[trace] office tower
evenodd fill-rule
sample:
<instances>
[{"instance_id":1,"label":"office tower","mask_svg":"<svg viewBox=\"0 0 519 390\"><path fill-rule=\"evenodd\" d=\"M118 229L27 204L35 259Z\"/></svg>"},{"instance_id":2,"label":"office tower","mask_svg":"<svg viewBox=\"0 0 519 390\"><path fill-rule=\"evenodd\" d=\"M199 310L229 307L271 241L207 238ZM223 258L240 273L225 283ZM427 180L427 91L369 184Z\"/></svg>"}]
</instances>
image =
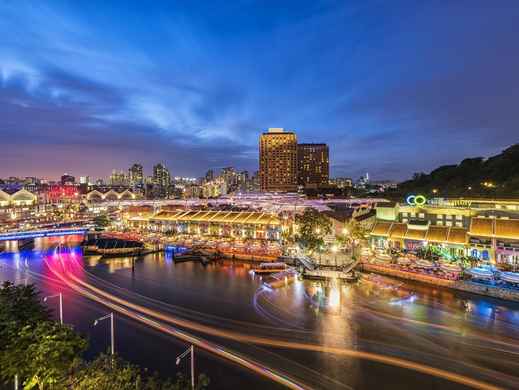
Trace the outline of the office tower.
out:
<instances>
[{"instance_id":1,"label":"office tower","mask_svg":"<svg viewBox=\"0 0 519 390\"><path fill-rule=\"evenodd\" d=\"M159 198L168 197L169 195L170 186L171 182L171 178L169 170L166 168L164 164L159 163L153 167L153 198Z\"/></svg>"},{"instance_id":2,"label":"office tower","mask_svg":"<svg viewBox=\"0 0 519 390\"><path fill-rule=\"evenodd\" d=\"M211 169L207 171L205 175L205 181L212 181L214 178L214 171Z\"/></svg>"},{"instance_id":3,"label":"office tower","mask_svg":"<svg viewBox=\"0 0 519 390\"><path fill-rule=\"evenodd\" d=\"M115 186L117 187L122 186L126 186L127 184L127 179L125 174L122 170L118 171L114 169L111 174L109 180L111 186Z\"/></svg>"},{"instance_id":4,"label":"office tower","mask_svg":"<svg viewBox=\"0 0 519 390\"><path fill-rule=\"evenodd\" d=\"M73 185L75 182L75 177L66 173L61 176L61 184L64 185Z\"/></svg>"},{"instance_id":5,"label":"office tower","mask_svg":"<svg viewBox=\"0 0 519 390\"><path fill-rule=\"evenodd\" d=\"M325 144L302 143L297 145L298 185L310 188L318 188L328 186L329 182L329 147Z\"/></svg>"},{"instance_id":6,"label":"office tower","mask_svg":"<svg viewBox=\"0 0 519 390\"><path fill-rule=\"evenodd\" d=\"M286 132L281 128L269 128L268 132L264 133L260 136L259 151L259 161L260 185L261 191L265 191L269 192L273 191L286 192L297 190L297 141L296 134L292 132Z\"/></svg>"},{"instance_id":7,"label":"office tower","mask_svg":"<svg viewBox=\"0 0 519 390\"><path fill-rule=\"evenodd\" d=\"M132 165L129 169L129 179L130 185L134 188L138 187L142 189L144 182L143 168L141 164L136 164Z\"/></svg>"}]
</instances>

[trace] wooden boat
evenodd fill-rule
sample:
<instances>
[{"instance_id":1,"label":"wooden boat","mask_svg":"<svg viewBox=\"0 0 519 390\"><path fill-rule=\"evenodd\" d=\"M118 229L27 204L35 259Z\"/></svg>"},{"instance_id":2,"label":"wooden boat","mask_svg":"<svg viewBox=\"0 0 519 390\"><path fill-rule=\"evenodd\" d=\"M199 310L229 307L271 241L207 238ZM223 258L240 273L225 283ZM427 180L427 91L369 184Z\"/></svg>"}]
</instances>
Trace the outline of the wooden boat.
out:
<instances>
[{"instance_id":1,"label":"wooden boat","mask_svg":"<svg viewBox=\"0 0 519 390\"><path fill-rule=\"evenodd\" d=\"M262 263L257 267L253 268L253 272L258 274L275 273L281 272L286 270L288 266L284 263L280 262L269 262L267 263Z\"/></svg>"},{"instance_id":2,"label":"wooden boat","mask_svg":"<svg viewBox=\"0 0 519 390\"><path fill-rule=\"evenodd\" d=\"M414 267L417 268L427 269L431 269L435 268L435 264L430 261L421 259L415 262Z\"/></svg>"},{"instance_id":3,"label":"wooden boat","mask_svg":"<svg viewBox=\"0 0 519 390\"><path fill-rule=\"evenodd\" d=\"M450 273L458 273L462 271L462 269L459 265L451 263L441 263L440 265L440 269L445 272Z\"/></svg>"},{"instance_id":4,"label":"wooden boat","mask_svg":"<svg viewBox=\"0 0 519 390\"><path fill-rule=\"evenodd\" d=\"M399 257L397 260L397 263L400 265L406 266L411 264L411 260L407 258L403 257Z\"/></svg>"},{"instance_id":5,"label":"wooden boat","mask_svg":"<svg viewBox=\"0 0 519 390\"><path fill-rule=\"evenodd\" d=\"M479 267L474 267L476 268L472 268L465 271L468 275L470 275L472 279L487 280L492 280L494 279L494 275L492 271L487 268Z\"/></svg>"},{"instance_id":6,"label":"wooden boat","mask_svg":"<svg viewBox=\"0 0 519 390\"><path fill-rule=\"evenodd\" d=\"M519 273L511 272L501 272L499 275L500 279L508 283L515 284L519 284Z\"/></svg>"}]
</instances>

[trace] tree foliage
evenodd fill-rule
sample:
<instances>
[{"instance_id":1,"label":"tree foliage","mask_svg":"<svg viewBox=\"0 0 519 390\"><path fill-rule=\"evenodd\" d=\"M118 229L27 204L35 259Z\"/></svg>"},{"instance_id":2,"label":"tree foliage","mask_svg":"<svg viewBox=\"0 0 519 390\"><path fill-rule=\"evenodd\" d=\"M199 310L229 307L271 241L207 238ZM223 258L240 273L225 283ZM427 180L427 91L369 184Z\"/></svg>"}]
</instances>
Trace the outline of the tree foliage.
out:
<instances>
[{"instance_id":1,"label":"tree foliage","mask_svg":"<svg viewBox=\"0 0 519 390\"><path fill-rule=\"evenodd\" d=\"M25 389L57 389L140 390L186 390L191 389L189 381L181 375L173 380L163 380L156 375L148 375L148 373L116 356L101 355L91 362L82 361L81 354L87 349L88 343L84 338L73 331L70 326L51 321L49 313L42 304L38 293L33 285L23 286L5 282L0 289L0 383L10 384L16 374ZM197 384L197 389L205 389L209 382L207 377L200 375Z\"/></svg>"},{"instance_id":2,"label":"tree foliage","mask_svg":"<svg viewBox=\"0 0 519 390\"><path fill-rule=\"evenodd\" d=\"M295 239L297 243L307 250L313 251L324 245L324 237L332 232L332 224L328 217L321 213L317 210L312 208L308 208L301 214L296 216L297 232Z\"/></svg>"},{"instance_id":3,"label":"tree foliage","mask_svg":"<svg viewBox=\"0 0 519 390\"><path fill-rule=\"evenodd\" d=\"M397 191L399 195L416 192L438 196L508 196L519 195L519 143L503 151L501 154L485 159L481 157L465 159L456 165L448 165L440 167L427 174L422 173L414 175L412 180L406 181L400 184ZM484 185L491 182L492 186Z\"/></svg>"},{"instance_id":4,"label":"tree foliage","mask_svg":"<svg viewBox=\"0 0 519 390\"><path fill-rule=\"evenodd\" d=\"M106 227L110 225L110 221L109 217L105 214L100 214L102 215L99 215L94 218L94 222L96 226L97 227L102 228Z\"/></svg>"}]
</instances>

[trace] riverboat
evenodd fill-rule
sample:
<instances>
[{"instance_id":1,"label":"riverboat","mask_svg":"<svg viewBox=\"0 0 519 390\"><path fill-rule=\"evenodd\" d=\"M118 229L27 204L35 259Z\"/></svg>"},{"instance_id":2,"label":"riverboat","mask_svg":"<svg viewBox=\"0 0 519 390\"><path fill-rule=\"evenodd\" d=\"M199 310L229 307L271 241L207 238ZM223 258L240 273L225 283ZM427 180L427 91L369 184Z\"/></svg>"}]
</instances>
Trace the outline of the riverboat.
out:
<instances>
[{"instance_id":1,"label":"riverboat","mask_svg":"<svg viewBox=\"0 0 519 390\"><path fill-rule=\"evenodd\" d=\"M499 277L502 281L513 284L519 284L519 273L511 272L500 272Z\"/></svg>"},{"instance_id":2,"label":"riverboat","mask_svg":"<svg viewBox=\"0 0 519 390\"><path fill-rule=\"evenodd\" d=\"M420 259L415 262L414 265L415 268L421 268L427 270L434 269L435 267L434 263L431 262L431 261Z\"/></svg>"},{"instance_id":3,"label":"riverboat","mask_svg":"<svg viewBox=\"0 0 519 390\"><path fill-rule=\"evenodd\" d=\"M475 267L464 271L469 275L470 275L472 279L485 280L493 280L494 278L494 273L490 270L487 268L479 267Z\"/></svg>"},{"instance_id":4,"label":"riverboat","mask_svg":"<svg viewBox=\"0 0 519 390\"><path fill-rule=\"evenodd\" d=\"M253 272L259 274L274 273L281 272L287 269L287 265L285 263L279 262L271 262L267 263L262 263L257 267L253 268Z\"/></svg>"}]
</instances>

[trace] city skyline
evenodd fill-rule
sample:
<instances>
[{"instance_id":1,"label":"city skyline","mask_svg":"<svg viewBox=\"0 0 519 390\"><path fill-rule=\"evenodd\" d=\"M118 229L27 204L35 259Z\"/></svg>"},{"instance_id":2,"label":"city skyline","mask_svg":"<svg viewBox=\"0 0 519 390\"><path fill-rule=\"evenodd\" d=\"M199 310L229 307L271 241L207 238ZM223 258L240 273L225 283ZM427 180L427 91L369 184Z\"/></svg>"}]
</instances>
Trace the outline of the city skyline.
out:
<instances>
[{"instance_id":1,"label":"city skyline","mask_svg":"<svg viewBox=\"0 0 519 390\"><path fill-rule=\"evenodd\" d=\"M367 171L376 179L407 179L416 171L427 171L444 164L455 163L468 156L490 156L517 142L515 126L519 118L514 106L519 90L515 70L519 64L518 45L513 33L519 10L514 2L504 2L496 8L483 1L470 2L470 13L464 3L418 4L411 2L384 3L331 2L288 3L282 9L253 2L215 5L206 3L128 7L119 2L81 4L17 4L5 1L0 7L2 42L0 50L0 127L2 131L3 154L0 175L58 177L65 171L78 175L103 176L107 167L126 167L137 161L148 167L161 160L178 176L201 176L209 168L235 166L251 171L257 170L257 136L268 127L282 127L297 132L300 143L326 142L330 147L330 176L358 177Z\"/></svg>"}]
</instances>

